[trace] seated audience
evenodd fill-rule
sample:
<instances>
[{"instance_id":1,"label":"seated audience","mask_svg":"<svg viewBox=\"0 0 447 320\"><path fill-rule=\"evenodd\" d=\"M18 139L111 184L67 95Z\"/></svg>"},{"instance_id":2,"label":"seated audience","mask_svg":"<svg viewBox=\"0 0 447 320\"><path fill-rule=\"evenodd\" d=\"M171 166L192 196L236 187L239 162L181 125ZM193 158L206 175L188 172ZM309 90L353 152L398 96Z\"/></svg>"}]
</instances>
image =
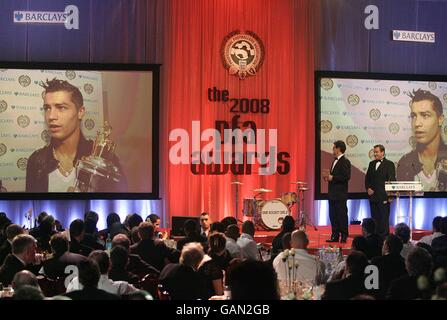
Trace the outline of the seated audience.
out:
<instances>
[{"instance_id":1,"label":"seated audience","mask_svg":"<svg viewBox=\"0 0 447 320\"><path fill-rule=\"evenodd\" d=\"M21 234L16 236L13 240L12 247L12 253L7 256L3 264L0 268L0 282L5 286L10 285L12 281L15 274L20 271L25 270L37 271L35 267L31 266L36 262L36 248L37 250L36 240L32 236L25 234Z\"/></svg>"},{"instance_id":2,"label":"seated audience","mask_svg":"<svg viewBox=\"0 0 447 320\"><path fill-rule=\"evenodd\" d=\"M228 283L231 293L231 300L253 300L257 301L262 300L279 300L280 296L276 274L272 266L266 262L250 260L246 260L235 264L229 268L228 277Z\"/></svg>"},{"instance_id":3,"label":"seated audience","mask_svg":"<svg viewBox=\"0 0 447 320\"><path fill-rule=\"evenodd\" d=\"M292 233L295 229L295 222L294 218L290 215L289 215L284 218L284 219L282 223L281 230L275 237L272 242L272 259L274 259L280 252L284 250L283 246L282 245L282 238L285 233Z\"/></svg>"},{"instance_id":4,"label":"seated audience","mask_svg":"<svg viewBox=\"0 0 447 320\"><path fill-rule=\"evenodd\" d=\"M81 244L94 250L104 250L105 248L104 243L101 243L101 240L99 238L99 234L97 228L97 224L99 217L97 213L93 211L87 211L84 216L85 231L84 236L81 242Z\"/></svg>"},{"instance_id":5,"label":"seated audience","mask_svg":"<svg viewBox=\"0 0 447 320\"><path fill-rule=\"evenodd\" d=\"M15 236L19 235L24 233L23 228L16 224L10 224L6 229L5 233L6 235L6 240L0 248L0 266L1 266L6 258L12 251L12 242Z\"/></svg>"},{"instance_id":6,"label":"seated audience","mask_svg":"<svg viewBox=\"0 0 447 320\"><path fill-rule=\"evenodd\" d=\"M381 256L382 252L383 239L376 233L376 226L375 221L371 218L365 218L362 222L362 234L365 238L367 243L367 248L366 252L364 252L367 256L369 260L377 256Z\"/></svg>"},{"instance_id":7,"label":"seated audience","mask_svg":"<svg viewBox=\"0 0 447 320\"><path fill-rule=\"evenodd\" d=\"M35 238L36 240L39 236L39 233L40 225L44 219L44 218L48 216L48 213L44 211L41 211L37 217L37 221L36 219L37 224L38 225L31 229L30 228L29 234Z\"/></svg>"},{"instance_id":8,"label":"seated audience","mask_svg":"<svg viewBox=\"0 0 447 320\"><path fill-rule=\"evenodd\" d=\"M138 227L143 220L141 216L135 213L133 214L131 214L127 220L127 222L126 226L129 231L131 231L134 227Z\"/></svg>"},{"instance_id":9,"label":"seated audience","mask_svg":"<svg viewBox=\"0 0 447 320\"><path fill-rule=\"evenodd\" d=\"M141 239L139 235L139 227L137 226L138 227L134 227L131 231L130 236L131 234L131 238L132 244L134 244L140 241Z\"/></svg>"},{"instance_id":10,"label":"seated audience","mask_svg":"<svg viewBox=\"0 0 447 320\"><path fill-rule=\"evenodd\" d=\"M368 249L368 244L366 238L363 236L355 236L352 242L351 249L353 251L357 251L362 252L366 255L367 255ZM329 277L328 281L338 280L343 278L345 270L346 264L346 260L342 260L342 262L341 260L335 269L334 269Z\"/></svg>"},{"instance_id":11,"label":"seated audience","mask_svg":"<svg viewBox=\"0 0 447 320\"><path fill-rule=\"evenodd\" d=\"M69 291L67 288L67 293L63 295L70 298L73 300L119 300L119 296L115 294L110 293L98 288L98 284L100 279L100 270L98 264L93 259L89 259L80 263L78 269L78 277L75 278L78 279L80 289Z\"/></svg>"},{"instance_id":12,"label":"seated audience","mask_svg":"<svg viewBox=\"0 0 447 320\"><path fill-rule=\"evenodd\" d=\"M325 291L322 297L323 300L348 300L360 294L368 293L364 283L365 277L365 269L368 264L368 258L364 253L357 251L353 251L348 256L346 260L345 275L343 279L329 282L326 285Z\"/></svg>"},{"instance_id":13,"label":"seated audience","mask_svg":"<svg viewBox=\"0 0 447 320\"><path fill-rule=\"evenodd\" d=\"M432 240L432 248L435 261L435 265L436 267L440 267L447 268L447 217L443 217L441 220L441 225L440 230L441 228L442 235Z\"/></svg>"},{"instance_id":14,"label":"seated audience","mask_svg":"<svg viewBox=\"0 0 447 320\"><path fill-rule=\"evenodd\" d=\"M93 249L89 247L84 245L81 243L84 237L85 233L85 224L83 220L79 219L76 219L71 222L69 229L70 237L70 243L69 248L70 252L83 255L84 256L88 256L93 250Z\"/></svg>"},{"instance_id":15,"label":"seated audience","mask_svg":"<svg viewBox=\"0 0 447 320\"><path fill-rule=\"evenodd\" d=\"M183 248L181 254L179 264L169 264L165 266L160 275L159 281L163 288L163 290L167 292L172 300L190 300L203 299L207 297L207 293L205 281L202 275L197 272L199 266L205 255L201 244L197 243L187 243Z\"/></svg>"},{"instance_id":16,"label":"seated audience","mask_svg":"<svg viewBox=\"0 0 447 320\"><path fill-rule=\"evenodd\" d=\"M33 273L27 270L23 270L21 271L16 273L12 281L12 287L15 291L26 285L35 287L39 289L40 291L40 289L37 278Z\"/></svg>"},{"instance_id":17,"label":"seated audience","mask_svg":"<svg viewBox=\"0 0 447 320\"><path fill-rule=\"evenodd\" d=\"M171 253L169 249L162 240L154 237L154 226L149 222L142 222L139 226L139 235L141 239L139 242L131 246L130 252L134 254L138 254L145 262L153 266L159 270L162 270L165 265L170 262L169 259Z\"/></svg>"},{"instance_id":18,"label":"seated audience","mask_svg":"<svg viewBox=\"0 0 447 320\"><path fill-rule=\"evenodd\" d=\"M28 300L26 301L35 300L44 300L44 296L40 288L33 286L29 285L25 285L20 288L14 291L13 298L13 300Z\"/></svg>"},{"instance_id":19,"label":"seated audience","mask_svg":"<svg viewBox=\"0 0 447 320\"><path fill-rule=\"evenodd\" d=\"M53 216L49 215L47 215L43 220L39 226L37 241L37 245L39 252L50 252L51 250L49 242L50 242L51 236L55 234L56 233L55 228L55 220Z\"/></svg>"},{"instance_id":20,"label":"seated audience","mask_svg":"<svg viewBox=\"0 0 447 320\"><path fill-rule=\"evenodd\" d=\"M216 233L225 233L225 229L224 225L220 222L213 222L210 226L209 236L210 235Z\"/></svg>"},{"instance_id":21,"label":"seated audience","mask_svg":"<svg viewBox=\"0 0 447 320\"><path fill-rule=\"evenodd\" d=\"M395 226L394 234L402 241L403 245L402 252L401 250L401 255L405 260L408 254L414 247L413 243L410 241L411 235L411 231L409 227L404 223L400 223Z\"/></svg>"},{"instance_id":22,"label":"seated audience","mask_svg":"<svg viewBox=\"0 0 447 320\"><path fill-rule=\"evenodd\" d=\"M273 267L277 274L279 280L285 280L289 279L289 271L288 267L290 262L294 267L297 263L299 268L294 271L297 281L319 284L324 282L325 268L323 262L319 261L316 256L312 255L307 252L307 249L309 242L308 238L305 232L301 230L295 230L291 236L291 247L290 251L284 251L277 255L273 261Z\"/></svg>"},{"instance_id":23,"label":"seated audience","mask_svg":"<svg viewBox=\"0 0 447 320\"><path fill-rule=\"evenodd\" d=\"M237 243L237 239L240 237L239 227L235 224L234 224L227 226L225 234L226 238L226 248L232 258L236 258L240 259L241 257L241 250Z\"/></svg>"},{"instance_id":24,"label":"seated audience","mask_svg":"<svg viewBox=\"0 0 447 320\"><path fill-rule=\"evenodd\" d=\"M208 245L207 244L207 238L203 237L199 232L199 229L195 221L191 219L187 219L184 224L184 228L185 238L181 239L177 242L177 250L182 251L183 246L188 243L195 242L201 243L204 248L206 249Z\"/></svg>"},{"instance_id":25,"label":"seated audience","mask_svg":"<svg viewBox=\"0 0 447 320\"><path fill-rule=\"evenodd\" d=\"M126 270L129 263L129 253L127 249L122 246L114 246L111 251L110 254L111 267L109 273L109 278L114 281L125 281L129 283L134 285L138 284L139 280L138 275L132 273Z\"/></svg>"},{"instance_id":26,"label":"seated audience","mask_svg":"<svg viewBox=\"0 0 447 320\"><path fill-rule=\"evenodd\" d=\"M437 216L433 219L432 224L432 233L433 234L422 237L419 241L419 243L425 243L431 246L432 245L432 241L436 238L443 235L442 231L441 230L441 224L442 218L441 216Z\"/></svg>"},{"instance_id":27,"label":"seated audience","mask_svg":"<svg viewBox=\"0 0 447 320\"><path fill-rule=\"evenodd\" d=\"M92 252L89 256L89 260L95 261L99 268L100 276L99 280L97 283L97 288L116 295L120 296L129 294L137 290L134 286L124 281L114 281L108 278L108 274L110 266L110 262L108 254L105 251L97 250ZM82 289L82 283L78 276L72 279L67 288L67 292L69 292ZM80 265L83 263L81 261Z\"/></svg>"},{"instance_id":28,"label":"seated audience","mask_svg":"<svg viewBox=\"0 0 447 320\"><path fill-rule=\"evenodd\" d=\"M408 253L405 264L408 274L401 277L391 282L389 289L387 298L391 300L409 300L421 298L423 297L423 291L418 288L418 281L420 277L425 277L427 283L429 283L433 266L432 256L424 249L419 247L415 247Z\"/></svg>"},{"instance_id":29,"label":"seated audience","mask_svg":"<svg viewBox=\"0 0 447 320\"><path fill-rule=\"evenodd\" d=\"M238 245L241 249L241 255L242 259L257 260L261 260L259 251L256 242L254 241L255 227L252 221L245 221L242 225L242 233L237 242Z\"/></svg>"},{"instance_id":30,"label":"seated audience","mask_svg":"<svg viewBox=\"0 0 447 320\"><path fill-rule=\"evenodd\" d=\"M397 236L390 234L385 238L382 249L382 256L373 258L370 264L377 266L379 273L379 290L374 295L379 299L384 299L388 291L389 286L392 281L403 276L407 274L405 266L405 260L402 258L401 253L403 245L401 240Z\"/></svg>"},{"instance_id":31,"label":"seated audience","mask_svg":"<svg viewBox=\"0 0 447 320\"><path fill-rule=\"evenodd\" d=\"M235 225L239 224L238 223L238 220L236 218L229 216L224 218L223 218L221 222L224 227L225 233L228 227L229 226L234 224Z\"/></svg>"},{"instance_id":32,"label":"seated audience","mask_svg":"<svg viewBox=\"0 0 447 320\"><path fill-rule=\"evenodd\" d=\"M81 261L85 261L87 258L84 256L79 254L73 253L69 251L69 243L65 235L60 233L52 236L50 241L50 245L52 253L52 257L48 259L43 262L43 270L45 275L51 279L55 279L59 277L66 277L67 275L65 272L66 266L73 265L77 266Z\"/></svg>"}]
</instances>

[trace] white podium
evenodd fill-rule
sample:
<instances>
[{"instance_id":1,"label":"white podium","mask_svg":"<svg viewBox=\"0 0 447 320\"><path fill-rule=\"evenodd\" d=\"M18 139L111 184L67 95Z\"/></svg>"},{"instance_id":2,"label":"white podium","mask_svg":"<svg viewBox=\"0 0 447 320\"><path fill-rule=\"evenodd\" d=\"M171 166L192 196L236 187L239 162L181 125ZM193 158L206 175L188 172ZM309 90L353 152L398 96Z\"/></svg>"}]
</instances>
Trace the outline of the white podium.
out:
<instances>
[{"instance_id":1,"label":"white podium","mask_svg":"<svg viewBox=\"0 0 447 320\"><path fill-rule=\"evenodd\" d=\"M413 196L420 196L424 195L422 183L419 181L391 181L385 183L385 190L389 196L396 196L396 204L397 218L403 218L408 220L408 225L411 231L410 235L410 239L412 238L412 234L413 226L412 228L413 220ZM399 212L399 200L401 196L409 197L409 210L407 215L401 215Z\"/></svg>"}]
</instances>

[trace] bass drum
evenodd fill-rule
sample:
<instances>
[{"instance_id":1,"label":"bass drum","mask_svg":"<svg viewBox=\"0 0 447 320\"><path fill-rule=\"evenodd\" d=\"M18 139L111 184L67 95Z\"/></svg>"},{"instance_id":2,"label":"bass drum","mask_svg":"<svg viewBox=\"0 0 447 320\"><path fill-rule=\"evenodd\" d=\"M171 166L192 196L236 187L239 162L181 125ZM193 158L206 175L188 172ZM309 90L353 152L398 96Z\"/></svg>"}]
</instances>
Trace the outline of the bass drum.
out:
<instances>
[{"instance_id":1,"label":"bass drum","mask_svg":"<svg viewBox=\"0 0 447 320\"><path fill-rule=\"evenodd\" d=\"M263 226L267 229L274 230L280 229L283 221L286 216L290 214L290 212L288 208L282 201L278 200L269 200L264 203L260 211L260 221Z\"/></svg>"}]
</instances>

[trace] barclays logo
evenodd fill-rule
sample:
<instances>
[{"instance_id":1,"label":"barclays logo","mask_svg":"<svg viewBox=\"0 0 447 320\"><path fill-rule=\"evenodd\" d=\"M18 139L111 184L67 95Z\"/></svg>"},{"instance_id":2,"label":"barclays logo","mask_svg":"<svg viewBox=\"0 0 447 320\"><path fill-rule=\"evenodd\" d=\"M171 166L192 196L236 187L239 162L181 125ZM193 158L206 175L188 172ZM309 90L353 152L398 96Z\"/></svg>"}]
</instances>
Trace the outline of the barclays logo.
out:
<instances>
[{"instance_id":1,"label":"barclays logo","mask_svg":"<svg viewBox=\"0 0 447 320\"><path fill-rule=\"evenodd\" d=\"M64 11L13 11L13 22L23 24L33 23L44 24L63 24L67 30L75 29L79 29L79 10L77 6L73 5L69 5L65 7Z\"/></svg>"}]
</instances>

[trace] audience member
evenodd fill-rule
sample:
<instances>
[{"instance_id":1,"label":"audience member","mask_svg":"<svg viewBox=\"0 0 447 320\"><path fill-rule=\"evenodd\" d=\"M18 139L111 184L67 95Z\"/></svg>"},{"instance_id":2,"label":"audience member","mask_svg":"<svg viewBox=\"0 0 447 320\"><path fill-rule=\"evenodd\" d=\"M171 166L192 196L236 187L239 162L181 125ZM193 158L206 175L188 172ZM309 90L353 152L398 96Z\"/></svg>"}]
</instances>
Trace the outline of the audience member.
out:
<instances>
[{"instance_id":1,"label":"audience member","mask_svg":"<svg viewBox=\"0 0 447 320\"><path fill-rule=\"evenodd\" d=\"M210 228L212 222L210 217L208 213L206 212L202 212L200 216L200 224L201 228L200 235L204 236L203 237L207 238L209 234Z\"/></svg>"},{"instance_id":2,"label":"audience member","mask_svg":"<svg viewBox=\"0 0 447 320\"><path fill-rule=\"evenodd\" d=\"M399 237L403 244L403 247L401 252L401 256L405 259L410 251L414 248L414 246L410 240L411 236L411 231L409 227L404 223L400 223L395 226L394 234L398 237Z\"/></svg>"},{"instance_id":3,"label":"audience member","mask_svg":"<svg viewBox=\"0 0 447 320\"><path fill-rule=\"evenodd\" d=\"M433 234L422 237L419 241L419 243L425 243L431 246L432 244L433 239L438 238L436 237L442 236L441 226L442 218L441 216L437 216L433 219L432 224L432 233Z\"/></svg>"},{"instance_id":4,"label":"audience member","mask_svg":"<svg viewBox=\"0 0 447 320\"><path fill-rule=\"evenodd\" d=\"M241 257L241 250L237 243L237 239L239 238L240 234L239 227L235 224L234 224L227 226L225 234L226 238L226 248L228 251L231 257L234 258L240 259Z\"/></svg>"},{"instance_id":5,"label":"audience member","mask_svg":"<svg viewBox=\"0 0 447 320\"><path fill-rule=\"evenodd\" d=\"M282 245L282 238L285 233L292 233L295 229L295 222L294 218L290 215L287 215L282 222L281 230L275 237L272 242L272 258L274 259L280 252L284 250L283 246Z\"/></svg>"},{"instance_id":6,"label":"audience member","mask_svg":"<svg viewBox=\"0 0 447 320\"><path fill-rule=\"evenodd\" d=\"M373 257L381 256L383 241L380 237L376 232L376 224L373 218L365 218L362 222L362 234L365 238L367 243L367 249L365 253L370 261Z\"/></svg>"},{"instance_id":7,"label":"audience member","mask_svg":"<svg viewBox=\"0 0 447 320\"><path fill-rule=\"evenodd\" d=\"M111 249L110 255L111 267L109 273L109 278L114 281L125 281L129 283L134 285L138 284L139 280L138 275L131 273L127 269L129 262L129 253L127 249L122 246L116 246Z\"/></svg>"},{"instance_id":8,"label":"audience member","mask_svg":"<svg viewBox=\"0 0 447 320\"><path fill-rule=\"evenodd\" d=\"M252 221L245 221L242 225L242 233L237 242L238 245L241 249L241 255L242 259L260 260L260 254L255 241L254 242L255 227Z\"/></svg>"},{"instance_id":9,"label":"audience member","mask_svg":"<svg viewBox=\"0 0 447 320\"><path fill-rule=\"evenodd\" d=\"M184 224L184 228L185 238L181 239L177 242L177 249L181 252L184 245L188 243L195 242L201 243L205 250L207 249L207 238L200 235L199 229L197 225L195 220L189 219L187 220L186 220Z\"/></svg>"},{"instance_id":10,"label":"audience member","mask_svg":"<svg viewBox=\"0 0 447 320\"><path fill-rule=\"evenodd\" d=\"M0 267L4 262L4 261L9 254L11 254L12 250L12 242L15 236L19 235L24 233L23 228L16 224L10 224L6 229L5 233L6 235L6 240L0 248Z\"/></svg>"},{"instance_id":11,"label":"audience member","mask_svg":"<svg viewBox=\"0 0 447 320\"><path fill-rule=\"evenodd\" d=\"M85 233L85 224L83 220L79 219L76 219L71 222L69 229L70 237L70 243L69 248L70 252L83 255L84 256L88 256L93 249L84 245L81 243L84 237Z\"/></svg>"}]
</instances>

